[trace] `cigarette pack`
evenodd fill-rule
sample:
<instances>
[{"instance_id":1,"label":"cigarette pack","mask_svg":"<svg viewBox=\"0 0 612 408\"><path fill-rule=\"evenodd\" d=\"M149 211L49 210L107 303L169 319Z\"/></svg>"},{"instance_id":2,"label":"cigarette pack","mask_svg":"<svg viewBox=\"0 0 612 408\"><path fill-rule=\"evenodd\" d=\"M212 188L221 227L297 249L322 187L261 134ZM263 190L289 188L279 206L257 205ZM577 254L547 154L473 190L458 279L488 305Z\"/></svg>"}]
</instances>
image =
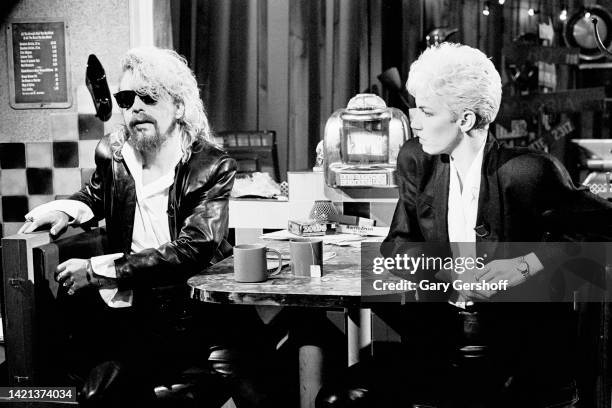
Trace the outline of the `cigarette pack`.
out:
<instances>
[{"instance_id":1,"label":"cigarette pack","mask_svg":"<svg viewBox=\"0 0 612 408\"><path fill-rule=\"evenodd\" d=\"M327 228L327 224L310 219L306 220L288 220L288 231L294 234L302 236L318 236L325 235Z\"/></svg>"}]
</instances>

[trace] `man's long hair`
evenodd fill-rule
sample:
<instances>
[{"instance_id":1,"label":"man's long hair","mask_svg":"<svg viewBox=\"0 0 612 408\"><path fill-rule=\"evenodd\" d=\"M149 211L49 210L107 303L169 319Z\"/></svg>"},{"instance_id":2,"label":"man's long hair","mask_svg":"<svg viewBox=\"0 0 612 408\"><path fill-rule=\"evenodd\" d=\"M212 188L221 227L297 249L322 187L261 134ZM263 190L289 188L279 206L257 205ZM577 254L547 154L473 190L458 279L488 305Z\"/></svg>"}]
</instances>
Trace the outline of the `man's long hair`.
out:
<instances>
[{"instance_id":1,"label":"man's long hair","mask_svg":"<svg viewBox=\"0 0 612 408\"><path fill-rule=\"evenodd\" d=\"M182 162L188 161L197 142L205 140L214 144L214 140L200 95L197 81L185 58L172 50L153 47L138 47L128 51L121 60L122 72L130 71L137 78L141 79L145 87L144 91L156 99L165 92L171 96L174 102L184 105L184 116L177 121L181 131L181 145L183 152Z\"/></svg>"}]
</instances>

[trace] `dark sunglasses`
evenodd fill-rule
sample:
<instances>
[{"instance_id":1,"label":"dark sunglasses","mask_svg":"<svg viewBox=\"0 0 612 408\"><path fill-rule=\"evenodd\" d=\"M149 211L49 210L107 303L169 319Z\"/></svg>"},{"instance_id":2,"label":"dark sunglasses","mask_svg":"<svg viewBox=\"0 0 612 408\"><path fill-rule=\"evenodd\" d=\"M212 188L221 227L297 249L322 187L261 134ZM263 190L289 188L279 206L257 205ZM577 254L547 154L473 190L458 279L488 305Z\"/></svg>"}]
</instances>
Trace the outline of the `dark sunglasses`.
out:
<instances>
[{"instance_id":1,"label":"dark sunglasses","mask_svg":"<svg viewBox=\"0 0 612 408\"><path fill-rule=\"evenodd\" d=\"M115 93L114 96L119 107L123 109L127 109L131 108L134 102L136 96L138 96L142 102L148 105L153 105L157 103L157 100L151 96L145 93L140 93L136 91L132 90L125 90Z\"/></svg>"}]
</instances>

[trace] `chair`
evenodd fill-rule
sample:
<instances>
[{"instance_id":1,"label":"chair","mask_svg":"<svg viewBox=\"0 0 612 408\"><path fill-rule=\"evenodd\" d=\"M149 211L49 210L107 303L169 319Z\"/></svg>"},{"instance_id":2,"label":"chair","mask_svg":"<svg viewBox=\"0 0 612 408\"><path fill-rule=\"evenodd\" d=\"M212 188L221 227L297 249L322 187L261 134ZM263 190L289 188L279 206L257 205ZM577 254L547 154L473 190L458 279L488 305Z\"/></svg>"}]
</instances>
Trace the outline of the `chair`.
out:
<instances>
[{"instance_id":1,"label":"chair","mask_svg":"<svg viewBox=\"0 0 612 408\"><path fill-rule=\"evenodd\" d=\"M611 303L607 302L576 302L575 307L575 312L572 317L576 319L575 372L579 398L578 407L601 408L610 408L611 390L609 360L609 334L610 314L612 310ZM378 400L381 395L371 388L371 371L380 372L391 369L388 365L375 364L371 361L366 360L352 366L327 384L324 384L316 399L316 408L372 408L381 404ZM391 353L385 353L383 358L379 362L387 362L391 359L403 359L407 362L410 357L402 354L401 347L394 347ZM394 385L388 385L389 395L393 395ZM425 406L416 404L411 407ZM436 384L438 388L442 383Z\"/></svg>"},{"instance_id":2,"label":"chair","mask_svg":"<svg viewBox=\"0 0 612 408\"><path fill-rule=\"evenodd\" d=\"M58 352L50 352L48 347L54 332L48 330L49 324L47 319L55 313L53 302L49 302L57 292L58 286L53 277L52 268L35 268L35 249L50 243L49 233L36 233L36 234L8 236L2 239L3 303L4 312L3 317L8 375L8 385L15 387L53 384L46 381L53 376L46 368L51 368L50 361ZM54 403L41 404L43 406L58 406Z\"/></svg>"},{"instance_id":3,"label":"chair","mask_svg":"<svg viewBox=\"0 0 612 408\"><path fill-rule=\"evenodd\" d=\"M70 236L51 242L48 232L12 236L2 239L2 248L5 318L5 335L10 386L54 385L64 373L57 369L62 366L62 349L71 335L60 322L64 321L57 298L65 293L54 278L56 268L59 263L71 258L86 258L104 253L106 245L105 229L97 228L90 231ZM183 400L192 398L190 387L207 375L211 378L217 374L214 369L206 367L190 367L177 378L166 378L155 390L156 397L164 405L175 406ZM171 287L154 289L154 297L173 298L173 302L164 302L159 311L154 311L158 324L165 324L163 316L175 315L178 309L179 319L173 319L171 323L178 336L185 336L185 328L191 318L187 284Z\"/></svg>"},{"instance_id":4,"label":"chair","mask_svg":"<svg viewBox=\"0 0 612 408\"><path fill-rule=\"evenodd\" d=\"M276 131L266 130L264 131L226 131L218 132L215 138L218 144L222 145L229 155L237 161L238 165L238 175L247 175L254 172L267 172L275 181L280 182L280 174L276 141Z\"/></svg>"}]
</instances>

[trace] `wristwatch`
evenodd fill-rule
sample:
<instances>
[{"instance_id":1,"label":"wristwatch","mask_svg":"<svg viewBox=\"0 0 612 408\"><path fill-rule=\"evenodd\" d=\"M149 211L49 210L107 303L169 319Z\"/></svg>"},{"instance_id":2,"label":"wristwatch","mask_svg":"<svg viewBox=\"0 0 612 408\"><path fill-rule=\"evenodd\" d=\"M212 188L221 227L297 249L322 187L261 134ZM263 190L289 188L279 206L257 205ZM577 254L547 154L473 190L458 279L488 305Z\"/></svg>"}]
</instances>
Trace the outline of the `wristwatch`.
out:
<instances>
[{"instance_id":1,"label":"wristwatch","mask_svg":"<svg viewBox=\"0 0 612 408\"><path fill-rule=\"evenodd\" d=\"M517 266L517 270L521 273L524 279L527 280L529 277L529 265L526 261L524 256L520 256Z\"/></svg>"}]
</instances>

